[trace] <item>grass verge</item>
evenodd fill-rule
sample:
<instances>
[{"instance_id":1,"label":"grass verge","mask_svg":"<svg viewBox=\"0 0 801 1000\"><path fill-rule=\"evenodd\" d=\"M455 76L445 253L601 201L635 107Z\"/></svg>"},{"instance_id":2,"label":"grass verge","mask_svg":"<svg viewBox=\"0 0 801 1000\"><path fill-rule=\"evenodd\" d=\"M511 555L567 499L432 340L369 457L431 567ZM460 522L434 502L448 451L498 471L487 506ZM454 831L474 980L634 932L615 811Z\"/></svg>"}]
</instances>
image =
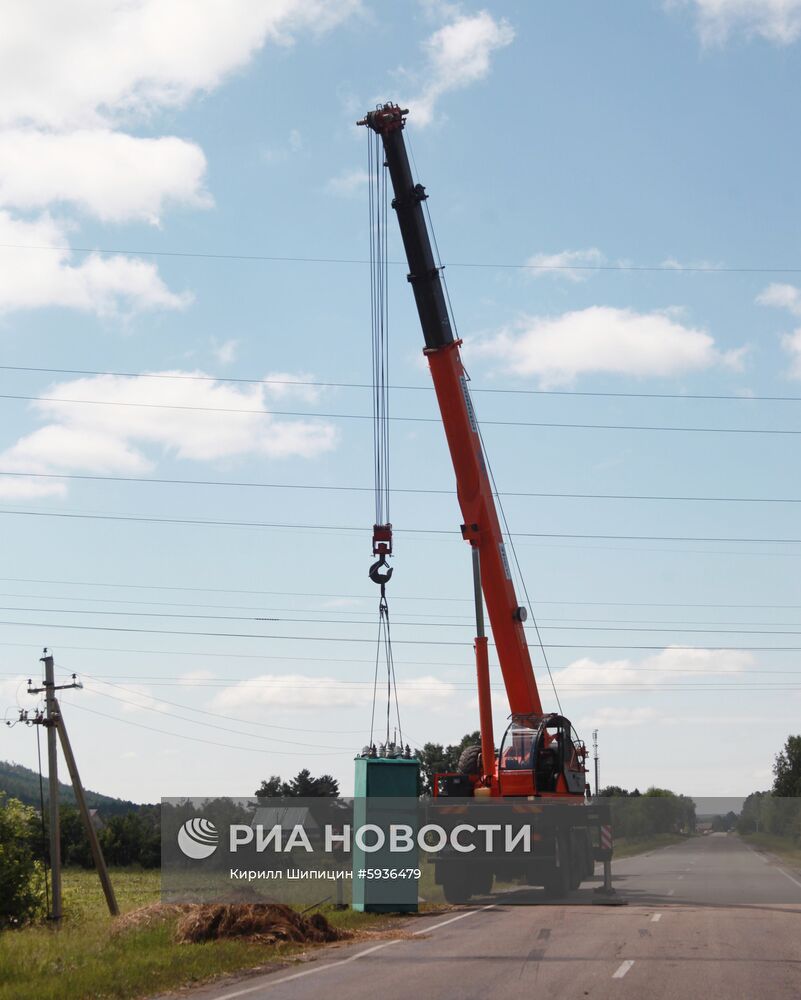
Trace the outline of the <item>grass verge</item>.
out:
<instances>
[{"instance_id":1,"label":"grass verge","mask_svg":"<svg viewBox=\"0 0 801 1000\"><path fill-rule=\"evenodd\" d=\"M789 838L786 838L764 833L755 833L747 835L741 835L741 840L756 849L769 852L777 856L790 868L797 872L801 872L801 848Z\"/></svg>"},{"instance_id":2,"label":"grass verge","mask_svg":"<svg viewBox=\"0 0 801 1000\"><path fill-rule=\"evenodd\" d=\"M173 938L176 918L169 918L156 925L114 933L114 921L108 916L95 872L69 870L64 872L64 920L60 930L41 925L0 933L0 1000L121 1000L150 995L176 987L204 982L226 973L238 972L280 964L309 950L309 945L283 944L266 945L248 941L226 940L192 944L176 944ZM159 871L133 872L122 868L110 872L122 913L159 901ZM353 931L380 930L389 925L392 917L323 908L326 917L334 926Z\"/></svg>"},{"instance_id":3,"label":"grass verge","mask_svg":"<svg viewBox=\"0 0 801 1000\"><path fill-rule=\"evenodd\" d=\"M629 839L621 838L614 842L613 861L623 859L687 841L690 837L680 834L660 834L641 839Z\"/></svg>"}]
</instances>

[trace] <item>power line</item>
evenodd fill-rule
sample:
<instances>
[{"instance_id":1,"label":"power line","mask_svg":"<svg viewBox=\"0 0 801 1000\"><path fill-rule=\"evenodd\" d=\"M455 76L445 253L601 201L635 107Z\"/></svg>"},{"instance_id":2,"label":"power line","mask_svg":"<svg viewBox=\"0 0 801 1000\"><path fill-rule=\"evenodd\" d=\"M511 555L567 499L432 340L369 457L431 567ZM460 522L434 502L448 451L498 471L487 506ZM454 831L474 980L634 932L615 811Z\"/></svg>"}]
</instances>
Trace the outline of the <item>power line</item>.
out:
<instances>
[{"instance_id":1,"label":"power line","mask_svg":"<svg viewBox=\"0 0 801 1000\"><path fill-rule=\"evenodd\" d=\"M634 272L717 274L747 273L770 274L780 273L793 274L801 273L801 267L784 265L683 265L668 263L652 265L615 263L611 264L553 264L526 262L457 261L446 264L451 268L495 269L543 271ZM2 243L0 249L43 251L64 253L105 254L118 254L135 256L254 262L269 262L348 265L370 265L369 259L346 257L320 257L167 250L41 245ZM386 260L389 265L408 267L407 260Z\"/></svg>"},{"instance_id":2,"label":"power line","mask_svg":"<svg viewBox=\"0 0 801 1000\"><path fill-rule=\"evenodd\" d=\"M135 634L177 635L204 638L212 637L221 638L267 639L285 641L354 643L374 643L374 639L354 637L303 635L289 635L266 633L247 633L154 629L125 626L105 626L39 622L12 621L0 621L0 625L44 629L60 629L125 633ZM544 643L546 649L601 649L664 650L666 645L590 644L566 643ZM464 647L466 643L453 640L421 639L394 639L395 644L434 646L455 646ZM800 652L801 647L727 646L726 651ZM670 650L696 650L719 651L721 646L693 646L670 644Z\"/></svg>"},{"instance_id":3,"label":"power line","mask_svg":"<svg viewBox=\"0 0 801 1000\"><path fill-rule=\"evenodd\" d=\"M264 596L338 598L342 599L371 600L372 594L353 594L310 592L250 590L155 584L137 584L100 581L26 578L0 578L0 582L6 582L61 585L116 589L153 590L206 593L222 593ZM609 601L556 601L536 600L538 605L609 607L658 607L681 608L750 609L801 609L801 604L788 604L700 603ZM473 605L469 598L444 597L439 595L419 595L411 598L395 595L394 600L413 601L427 603L438 601Z\"/></svg>"},{"instance_id":4,"label":"power line","mask_svg":"<svg viewBox=\"0 0 801 1000\"><path fill-rule=\"evenodd\" d=\"M191 603L112 599L89 596L72 597L67 595L0 593L0 597L22 600L46 600L80 602L84 603L91 601L106 604L201 609L250 611L259 612L254 620L263 620L266 612L293 612L307 616L325 614L341 616L336 623L349 624L361 624L346 616L363 614L363 610L344 610L333 608L311 608L257 607L237 605L195 604ZM801 628L801 622L741 621L721 620L661 620L650 617L645 619L573 618L539 618L540 623L554 625L587 625L591 624L612 625L722 626L739 625L744 626ZM474 618L469 615L420 614L416 612L400 613L393 615L396 620L410 617L434 619L436 624L442 623L451 626L474 622ZM69 609L71 613L95 614L94 608L84 609ZM320 620L312 617L283 619L302 622ZM405 623L428 627L430 622L409 622ZM49 611L54 609L36 607L35 611ZM28 610L16 607L8 610ZM139 612L142 616L147 616L149 612ZM99 612L107 614L115 612Z\"/></svg>"},{"instance_id":5,"label":"power line","mask_svg":"<svg viewBox=\"0 0 801 1000\"><path fill-rule=\"evenodd\" d=\"M744 690L801 690L801 685L780 681L767 683L750 681L742 684L724 683L714 680L690 683L688 679L663 681L652 680L643 682L633 681L572 683L564 686L565 690L578 691L637 690L667 691ZM372 687L373 681L340 681L330 685L352 693L369 692ZM293 683L251 684L247 680L238 682L254 688L259 687L281 691L301 692L307 689ZM162 712L157 708L95 690L95 694L151 712ZM440 692L440 684L421 684L405 680L400 686L404 690ZM253 738L253 734L214 725L198 720L170 714L170 718L177 718L198 725L202 725ZM470 683L442 682L456 690L472 690L474 686ZM497 682L491 685L493 690L502 692L505 687ZM146 695L153 701L175 704L151 695ZM271 739L286 743L294 743L288 740L279 740L274 737L254 737L261 739ZM346 747L329 747L328 749L348 750ZM307 746L309 741L296 745ZM734 675L730 673L725 677L730 678Z\"/></svg>"},{"instance_id":6,"label":"power line","mask_svg":"<svg viewBox=\"0 0 801 1000\"><path fill-rule=\"evenodd\" d=\"M148 693L145 697L156 702L206 716L244 723L248 725L269 729L275 729L294 732L308 732L316 734L359 735L362 730L325 730L318 727L310 728L305 728L301 726L283 726L272 723L258 722L224 714L196 708L183 703L171 701ZM88 674L82 671L76 671L82 678L87 678L92 681L110 686L135 695L142 697L140 692L96 675ZM231 680L227 683L227 687L236 681ZM137 704L135 701L129 704ZM132 678L136 680L142 678ZM182 681L185 686L186 681Z\"/></svg>"},{"instance_id":7,"label":"power line","mask_svg":"<svg viewBox=\"0 0 801 1000\"><path fill-rule=\"evenodd\" d=\"M205 677L187 679L186 675L154 674L90 674L77 670L82 677L119 687L124 686L114 682L130 682L183 687L189 689L196 687L225 687L244 682L259 685L276 683L273 675ZM801 676L801 669L784 669L727 667L721 670L712 670L705 666L672 666L668 665L644 666L640 662L624 668L638 673L675 673L701 676L708 675L721 676L753 674ZM278 660L300 660L311 663L335 663L372 664L374 659L361 658L295 657L276 657L263 657ZM472 665L466 662L405 660L397 665L407 666L412 665L459 668L468 671ZM297 726L289 727L277 726L271 723L251 722L252 725L296 731L339 733L351 733L347 731L311 729L307 730ZM474 689L474 681L449 678L435 678L435 685L441 680L453 686ZM330 682L335 685L349 686L355 684L371 686L373 681L336 678ZM24 684L24 674L19 671L0 671L0 676L21 677ZM60 649L94 651L95 647L73 647L60 645ZM130 652L148 652L161 653L174 651L139 651L115 649L100 651ZM732 647L716 647L717 652L730 652ZM659 647L664 651L672 651L675 647ZM196 655L188 650L184 655ZM681 647L693 650L699 647ZM232 718L221 714L220 718ZM189 708L182 704L178 707Z\"/></svg>"},{"instance_id":8,"label":"power line","mask_svg":"<svg viewBox=\"0 0 801 1000\"><path fill-rule=\"evenodd\" d=\"M0 371L28 372L32 373L178 381L191 381L256 385L271 385L372 390L372 384L324 380L316 380L239 377L224 375L209 375L165 373L129 372L5 365L0 365ZM471 393L507 395L559 396L696 400L718 400L748 402L766 401L775 402L801 402L801 396L765 396L734 394L636 392L520 388L478 387L471 384ZM435 389L430 385L419 385L391 384L386 387L393 391L414 391L432 393Z\"/></svg>"},{"instance_id":9,"label":"power line","mask_svg":"<svg viewBox=\"0 0 801 1000\"><path fill-rule=\"evenodd\" d=\"M251 521L239 521L223 519L213 519L166 517L146 515L87 513L15 509L0 509L0 515L45 517L166 524L178 524L194 526L237 527L264 529L362 533L364 528L357 526ZM713 536L649 535L549 532L513 532L510 537L527 538L552 538L576 540L592 540L731 543L742 544L801 544L801 538ZM395 529L398 533L459 537L459 532L454 529L414 528Z\"/></svg>"},{"instance_id":10,"label":"power line","mask_svg":"<svg viewBox=\"0 0 801 1000\"><path fill-rule=\"evenodd\" d=\"M251 739L265 740L298 747L308 747L309 741L295 741L272 736L263 736L259 734L247 733L240 730L170 712L170 718L233 734ZM146 695L141 697L137 700L126 699L103 691L99 691L95 689L93 693L98 696L110 699L123 704L147 711L160 712L162 710L143 703L143 697L161 702L165 700ZM336 745L327 745L314 741L321 749L345 751L349 748ZM163 702L167 704L178 704L173 702ZM265 748L272 752L272 747Z\"/></svg>"},{"instance_id":11,"label":"power line","mask_svg":"<svg viewBox=\"0 0 801 1000\"><path fill-rule=\"evenodd\" d=\"M172 737L225 749L242 751L253 754L253 746L246 747L227 744L162 729L121 717L105 713L72 703L70 705L71 711L75 709L119 723L120 722L133 726ZM304 754L308 756L332 756L332 750L318 752L305 749ZM297 757L297 751L283 751L270 749L269 754ZM347 752L351 757L354 751L333 751L334 755L341 755ZM252 734L242 734L250 738Z\"/></svg>"},{"instance_id":12,"label":"power line","mask_svg":"<svg viewBox=\"0 0 801 1000\"><path fill-rule=\"evenodd\" d=\"M86 474L24 472L0 470L0 476L28 479L42 479L138 483L143 484L296 490L316 492L344 492L373 493L374 487L349 486L324 484L301 484L242 481L183 479ZM694 502L769 503L801 504L801 498L785 497L697 496L647 494L605 494L562 492L524 491L499 491L496 496L521 498L639 501ZM455 496L455 489L402 488L392 487L390 492L394 494L434 495Z\"/></svg>"},{"instance_id":13,"label":"power line","mask_svg":"<svg viewBox=\"0 0 801 1000\"><path fill-rule=\"evenodd\" d=\"M0 399L76 405L108 406L172 410L196 412L251 414L264 416L302 417L316 419L373 420L372 414L333 413L312 411L282 410L229 407L211 407L158 403L149 403L113 400L98 400L24 395L20 394L0 394ZM729 434L772 435L801 435L801 429L773 428L744 428L590 423L506 420L483 420L481 426L527 427L536 428L654 432ZM389 415L386 419L397 422L430 423L441 424L440 418Z\"/></svg>"},{"instance_id":14,"label":"power line","mask_svg":"<svg viewBox=\"0 0 801 1000\"><path fill-rule=\"evenodd\" d=\"M59 614L192 620L207 621L272 622L307 624L332 624L344 626L373 626L375 622L367 620L335 620L323 618L302 618L189 614L64 608L10 607L0 606L0 611L10 611L41 614ZM690 634L782 635L801 635L801 629L704 627L694 627L694 623L687 627L671 627L660 624L648 627L630 624L616 625L581 624L554 625L541 622L541 629L548 631L569 631L631 632L635 633L648 632ZM398 627L431 628L455 628L470 632L470 623L400 621L395 623ZM734 622L723 625L738 625Z\"/></svg>"}]
</instances>

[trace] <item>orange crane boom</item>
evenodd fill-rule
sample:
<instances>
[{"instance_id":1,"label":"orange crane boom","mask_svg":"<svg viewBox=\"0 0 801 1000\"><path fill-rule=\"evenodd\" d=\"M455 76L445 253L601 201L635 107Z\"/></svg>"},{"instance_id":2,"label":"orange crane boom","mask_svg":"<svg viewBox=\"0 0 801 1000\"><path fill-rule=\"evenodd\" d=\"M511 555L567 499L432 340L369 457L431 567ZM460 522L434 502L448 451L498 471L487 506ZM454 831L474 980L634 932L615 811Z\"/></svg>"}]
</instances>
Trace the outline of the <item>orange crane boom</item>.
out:
<instances>
[{"instance_id":1,"label":"orange crane boom","mask_svg":"<svg viewBox=\"0 0 801 1000\"><path fill-rule=\"evenodd\" d=\"M423 186L414 183L402 132L407 112L396 105L385 105L367 115L360 123L368 126L381 137L395 197L393 201L409 265L408 280L412 286L426 345L424 351L430 368L456 478L458 498L464 522L461 533L479 555L480 580L511 712L520 716L542 716L543 711L524 631L526 609L520 605L516 594L460 352L461 341L454 338L439 270L436 266L422 206L426 196ZM486 659L486 638L477 636L477 660ZM480 702L484 700L482 666L478 661ZM485 750L485 768L491 763Z\"/></svg>"}]
</instances>

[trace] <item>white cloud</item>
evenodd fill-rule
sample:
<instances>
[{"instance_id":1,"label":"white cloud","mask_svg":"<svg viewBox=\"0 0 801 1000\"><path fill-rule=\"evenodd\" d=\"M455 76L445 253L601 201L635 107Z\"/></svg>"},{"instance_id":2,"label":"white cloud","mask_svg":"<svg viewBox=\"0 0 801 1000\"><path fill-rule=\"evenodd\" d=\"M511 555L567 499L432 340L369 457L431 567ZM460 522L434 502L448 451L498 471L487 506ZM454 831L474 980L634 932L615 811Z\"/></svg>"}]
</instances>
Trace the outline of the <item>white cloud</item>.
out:
<instances>
[{"instance_id":1,"label":"white cloud","mask_svg":"<svg viewBox=\"0 0 801 1000\"><path fill-rule=\"evenodd\" d=\"M570 689L572 698L583 696L598 697L598 688L610 687L643 688L669 681L691 683L693 678L737 674L754 664L754 658L750 653L727 649L712 650L669 647L640 661L624 660L597 661L583 657L553 674L557 688L562 685Z\"/></svg>"},{"instance_id":2,"label":"white cloud","mask_svg":"<svg viewBox=\"0 0 801 1000\"><path fill-rule=\"evenodd\" d=\"M623 711L618 707L604 706L595 709L588 715L578 720L575 725L580 733L598 727L603 728L604 731L617 728L630 728L653 723L660 716L654 708L644 706L628 707Z\"/></svg>"},{"instance_id":3,"label":"white cloud","mask_svg":"<svg viewBox=\"0 0 801 1000\"><path fill-rule=\"evenodd\" d=\"M187 293L175 294L167 288L153 264L122 255L102 256L94 252L78 263L72 263L65 226L46 214L32 221L16 219L0 210L0 313L15 310L49 307L70 308L106 316L146 310L184 308L192 299Z\"/></svg>"},{"instance_id":4,"label":"white cloud","mask_svg":"<svg viewBox=\"0 0 801 1000\"><path fill-rule=\"evenodd\" d=\"M284 401L290 399L295 399L309 403L316 403L322 395L322 390L321 386L313 384L317 381L313 373L308 372L292 373L279 371L268 373L265 377L266 389L272 399Z\"/></svg>"},{"instance_id":5,"label":"white cloud","mask_svg":"<svg viewBox=\"0 0 801 1000\"><path fill-rule=\"evenodd\" d=\"M300 33L321 33L334 27L359 10L359 0L217 0L73 0L68 4L55 4L50 0L1 0L0 5L0 124L32 123L56 129L96 126L121 115L146 115L157 108L182 106L196 93L217 88L227 76L247 63L268 40L286 46Z\"/></svg>"},{"instance_id":6,"label":"white cloud","mask_svg":"<svg viewBox=\"0 0 801 1000\"><path fill-rule=\"evenodd\" d=\"M801 316L801 290L792 285L784 283L770 283L757 297L755 301L759 304L779 308L785 309L795 316Z\"/></svg>"},{"instance_id":7,"label":"white cloud","mask_svg":"<svg viewBox=\"0 0 801 1000\"><path fill-rule=\"evenodd\" d=\"M436 104L444 94L467 86L483 79L489 74L492 53L511 44L515 36L514 30L506 19L496 20L485 10L473 15L459 16L438 30L426 40L423 47L427 58L425 81L420 93L408 102L415 124L425 126L433 120Z\"/></svg>"},{"instance_id":8,"label":"white cloud","mask_svg":"<svg viewBox=\"0 0 801 1000\"><path fill-rule=\"evenodd\" d=\"M238 339L228 339L215 347L213 351L215 357L220 364L227 365L233 363L237 356L239 344Z\"/></svg>"},{"instance_id":9,"label":"white cloud","mask_svg":"<svg viewBox=\"0 0 801 1000\"><path fill-rule=\"evenodd\" d=\"M206 208L212 201L203 188L206 161L203 152L196 144L175 137L139 138L106 129L83 129L65 135L25 129L9 129L0 132L0 206L26 210L38 210L54 204L70 204L106 222L146 221L157 225L166 205L173 203Z\"/></svg>"},{"instance_id":10,"label":"white cloud","mask_svg":"<svg viewBox=\"0 0 801 1000\"><path fill-rule=\"evenodd\" d=\"M138 138L119 131L120 127L151 118L158 111L182 106L194 95L212 90L248 62L266 42L286 46L303 34L321 34L359 10L359 0L171 0L74 0L67 4L41 0L0 0L0 206L25 212L69 208L93 215L105 222L145 221L157 224L166 208L176 204L199 208L212 203L204 187L205 157L197 144L175 137ZM185 302L167 291L154 266L122 257L88 259L79 267L66 267L54 254L50 265L13 261L1 280L0 309L66 306L103 314L114 310L120 300L136 300L136 307L172 308ZM3 215L5 228L53 225L45 215L33 224ZM289 148L298 149L302 139L295 129L289 136ZM29 246L35 239L4 239L0 230L0 241Z\"/></svg>"},{"instance_id":11,"label":"white cloud","mask_svg":"<svg viewBox=\"0 0 801 1000\"><path fill-rule=\"evenodd\" d=\"M757 304L783 309L796 317L801 317L801 289L787 283L770 283L756 298ZM781 340L782 349L790 356L789 377L797 379L801 378L801 326L792 332L782 335Z\"/></svg>"},{"instance_id":12,"label":"white cloud","mask_svg":"<svg viewBox=\"0 0 801 1000\"><path fill-rule=\"evenodd\" d=\"M801 379L801 327L793 332L782 336L781 341L782 348L789 354L791 363L788 374L790 378Z\"/></svg>"},{"instance_id":13,"label":"white cloud","mask_svg":"<svg viewBox=\"0 0 801 1000\"><path fill-rule=\"evenodd\" d=\"M299 152L303 147L303 137L299 130L291 129L286 144L281 146L264 148L262 152L262 157L266 163L277 163L285 161L290 157Z\"/></svg>"},{"instance_id":14,"label":"white cloud","mask_svg":"<svg viewBox=\"0 0 801 1000\"><path fill-rule=\"evenodd\" d=\"M801 0L666 0L666 7L691 7L695 10L697 29L704 45L719 45L725 43L734 32L741 32L748 37L758 37L778 45L788 45L796 41L801 35Z\"/></svg>"},{"instance_id":15,"label":"white cloud","mask_svg":"<svg viewBox=\"0 0 801 1000\"><path fill-rule=\"evenodd\" d=\"M87 695L91 698L97 697L108 704L108 700L112 699L118 702L122 711L127 715L144 711L170 712L171 707L155 698L149 686L133 683L123 685L109 684L94 678L82 677L84 691L81 696L83 700Z\"/></svg>"},{"instance_id":16,"label":"white cloud","mask_svg":"<svg viewBox=\"0 0 801 1000\"><path fill-rule=\"evenodd\" d=\"M258 715L265 708L304 710L358 707L369 706L372 702L373 694L371 685L348 685L339 679L295 674L267 674L237 683L217 694L211 703L217 708ZM401 706L418 707L445 705L452 699L455 693L453 686L432 676L417 677L407 685L399 682L398 695Z\"/></svg>"},{"instance_id":17,"label":"white cloud","mask_svg":"<svg viewBox=\"0 0 801 1000\"><path fill-rule=\"evenodd\" d=\"M367 186L369 179L368 173L363 170L356 169L343 172L329 180L327 184L327 189L332 193L341 197L352 197L361 193Z\"/></svg>"},{"instance_id":18,"label":"white cloud","mask_svg":"<svg viewBox=\"0 0 801 1000\"><path fill-rule=\"evenodd\" d=\"M541 253L528 258L526 264L532 269L531 273L535 278L551 274L575 282L586 280L592 272L588 270L581 270L582 267L589 267L602 264L605 260L605 256L596 248L590 248L583 250L567 250L551 254Z\"/></svg>"},{"instance_id":19,"label":"white cloud","mask_svg":"<svg viewBox=\"0 0 801 1000\"><path fill-rule=\"evenodd\" d=\"M179 680L182 685L189 686L194 686L205 681L213 680L216 675L211 671L203 669L192 670L185 672L179 676Z\"/></svg>"},{"instance_id":20,"label":"white cloud","mask_svg":"<svg viewBox=\"0 0 801 1000\"><path fill-rule=\"evenodd\" d=\"M0 455L0 468L13 473L118 473L134 475L152 470L161 456L171 455L183 460L206 461L257 456L277 459L294 457L311 458L335 448L338 433L331 424L315 419L279 419L266 412L276 398L285 398L294 388L288 384L275 393L272 386L261 383L243 388L211 380L184 378L127 379L114 376L97 376L56 384L44 392L48 399L35 402L34 410L49 423L19 440ZM0 478L0 496L64 495L65 482ZM134 405L80 405L61 401L70 399ZM155 374L182 376L200 375L204 373L174 371ZM297 388L302 399L304 387Z\"/></svg>"},{"instance_id":21,"label":"white cloud","mask_svg":"<svg viewBox=\"0 0 801 1000\"><path fill-rule=\"evenodd\" d=\"M601 372L646 377L672 376L722 365L739 368L744 349L722 352L716 348L714 340L705 330L684 325L661 312L638 313L633 310L602 306L593 306L553 317L525 316L510 328L505 328L473 348L480 355L499 360L505 371L518 375L536 375L543 386L569 383L578 375Z\"/></svg>"}]
</instances>

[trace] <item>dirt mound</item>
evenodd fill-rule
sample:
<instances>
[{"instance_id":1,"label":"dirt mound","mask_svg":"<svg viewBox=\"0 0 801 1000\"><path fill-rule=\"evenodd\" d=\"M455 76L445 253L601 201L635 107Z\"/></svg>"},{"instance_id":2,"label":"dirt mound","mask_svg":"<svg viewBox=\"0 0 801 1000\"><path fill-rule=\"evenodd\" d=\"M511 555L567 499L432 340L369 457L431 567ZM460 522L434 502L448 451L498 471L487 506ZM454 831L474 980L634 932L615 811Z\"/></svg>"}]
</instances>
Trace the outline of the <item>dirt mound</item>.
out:
<instances>
[{"instance_id":1,"label":"dirt mound","mask_svg":"<svg viewBox=\"0 0 801 1000\"><path fill-rule=\"evenodd\" d=\"M351 936L349 932L339 930L331 925L323 915L318 913L306 917L284 904L209 904L190 907L179 919L176 929L176 939L180 942L199 942L224 938L242 937L266 943L286 942L299 943L322 943L340 940Z\"/></svg>"}]
</instances>

